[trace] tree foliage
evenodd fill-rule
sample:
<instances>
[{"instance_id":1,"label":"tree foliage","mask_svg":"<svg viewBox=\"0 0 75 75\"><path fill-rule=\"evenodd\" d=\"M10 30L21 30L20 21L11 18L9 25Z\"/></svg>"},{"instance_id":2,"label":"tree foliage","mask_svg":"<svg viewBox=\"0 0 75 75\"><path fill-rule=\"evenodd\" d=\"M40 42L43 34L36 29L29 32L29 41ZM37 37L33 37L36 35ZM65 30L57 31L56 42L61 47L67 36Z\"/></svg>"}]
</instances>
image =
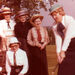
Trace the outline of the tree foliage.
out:
<instances>
[{"instance_id":1,"label":"tree foliage","mask_svg":"<svg viewBox=\"0 0 75 75\"><path fill-rule=\"evenodd\" d=\"M8 7L12 8L15 13L19 10L24 8L28 10L28 12L32 13L30 14L39 13L39 9L41 8L45 8L43 9L47 10L46 6L43 1L39 0L0 0L0 6L1 8L4 4L4 6L8 6Z\"/></svg>"},{"instance_id":2,"label":"tree foliage","mask_svg":"<svg viewBox=\"0 0 75 75\"><path fill-rule=\"evenodd\" d=\"M54 2L58 2L58 0L49 0L50 2L51 7L54 3Z\"/></svg>"},{"instance_id":3,"label":"tree foliage","mask_svg":"<svg viewBox=\"0 0 75 75\"><path fill-rule=\"evenodd\" d=\"M47 12L47 9L45 3L44 4L43 0L0 0L0 9L3 5L6 6L7 6L11 8L11 10L12 8L15 14L18 10L19 10L23 8L27 9L30 14L32 15L36 13L39 13L39 9L42 8L44 8ZM52 5L54 4L54 2L58 2L58 0L49 0L51 6Z\"/></svg>"}]
</instances>

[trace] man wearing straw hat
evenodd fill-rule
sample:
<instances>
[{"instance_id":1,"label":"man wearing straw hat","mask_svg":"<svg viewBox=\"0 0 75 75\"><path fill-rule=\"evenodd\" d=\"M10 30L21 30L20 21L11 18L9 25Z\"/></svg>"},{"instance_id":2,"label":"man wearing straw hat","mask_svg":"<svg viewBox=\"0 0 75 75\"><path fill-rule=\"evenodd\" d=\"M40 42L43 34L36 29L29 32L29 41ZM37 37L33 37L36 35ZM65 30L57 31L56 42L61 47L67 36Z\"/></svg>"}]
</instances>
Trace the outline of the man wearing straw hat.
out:
<instances>
[{"instance_id":1,"label":"man wearing straw hat","mask_svg":"<svg viewBox=\"0 0 75 75\"><path fill-rule=\"evenodd\" d=\"M65 15L64 10L62 6L58 4L54 4L49 10L50 11L50 15L52 16L55 21L55 22L52 28L55 36L56 46L56 50L59 64L58 73L58 75L75 75L71 73L73 72L74 74L74 70L71 70L71 68L75 65L70 63L72 62L73 63L75 62L73 61L74 55L73 54L75 53L72 52L73 48L72 49L73 44L71 41L71 44L69 38L70 38L75 35L70 35L69 37L69 35L70 31L72 33L73 31L74 33L74 29L72 32L70 30L73 30L71 29L67 29L72 27L69 26L74 26L75 25L75 21L74 18L70 17L72 16ZM70 61L69 58L71 59L71 62L68 61ZM71 57L72 55L73 57L72 59ZM67 33L68 35L66 35ZM71 50L71 54L70 52ZM69 55L70 53L70 56Z\"/></svg>"},{"instance_id":2,"label":"man wearing straw hat","mask_svg":"<svg viewBox=\"0 0 75 75\"><path fill-rule=\"evenodd\" d=\"M26 52L19 48L21 44L17 39L16 37L12 37L11 39L10 37L10 44L9 45L10 49L11 50L7 51L6 56L6 67L7 75L26 75L26 74L28 70L28 60Z\"/></svg>"},{"instance_id":3,"label":"man wearing straw hat","mask_svg":"<svg viewBox=\"0 0 75 75\"><path fill-rule=\"evenodd\" d=\"M6 44L7 49L8 48L9 40L10 37L14 36L14 31L13 33L15 22L12 20L11 19L12 12L11 12L10 8L6 7L5 6L2 10L2 15L4 18L4 19L0 21L0 24L3 35L1 36L7 40L5 40L3 41L3 45L5 41ZM4 48L4 50L5 50L5 49Z\"/></svg>"}]
</instances>

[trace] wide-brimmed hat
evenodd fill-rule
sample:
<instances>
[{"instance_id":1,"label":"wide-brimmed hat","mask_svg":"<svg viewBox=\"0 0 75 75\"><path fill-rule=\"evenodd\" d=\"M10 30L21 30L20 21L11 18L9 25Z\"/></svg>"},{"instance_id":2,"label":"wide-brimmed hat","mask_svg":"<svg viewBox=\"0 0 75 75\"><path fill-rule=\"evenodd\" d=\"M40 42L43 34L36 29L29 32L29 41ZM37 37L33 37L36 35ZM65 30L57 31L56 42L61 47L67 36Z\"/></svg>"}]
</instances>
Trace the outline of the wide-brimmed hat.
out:
<instances>
[{"instance_id":1,"label":"wide-brimmed hat","mask_svg":"<svg viewBox=\"0 0 75 75\"><path fill-rule=\"evenodd\" d=\"M20 45L21 44L17 39L16 37L12 37L11 36L10 41L9 47L11 47L12 44L19 44Z\"/></svg>"},{"instance_id":2,"label":"wide-brimmed hat","mask_svg":"<svg viewBox=\"0 0 75 75\"><path fill-rule=\"evenodd\" d=\"M40 15L40 14L36 14L32 16L30 20L30 22L32 25L36 25L34 24L34 20L38 19L36 18L41 18L39 19L43 20L43 16Z\"/></svg>"},{"instance_id":3,"label":"wide-brimmed hat","mask_svg":"<svg viewBox=\"0 0 75 75\"><path fill-rule=\"evenodd\" d=\"M19 17L25 15L29 15L28 11L22 10L21 10L17 12L16 17Z\"/></svg>"},{"instance_id":4,"label":"wide-brimmed hat","mask_svg":"<svg viewBox=\"0 0 75 75\"><path fill-rule=\"evenodd\" d=\"M9 9L11 8L5 7L2 9L2 14L12 14L11 10Z\"/></svg>"},{"instance_id":5,"label":"wide-brimmed hat","mask_svg":"<svg viewBox=\"0 0 75 75\"><path fill-rule=\"evenodd\" d=\"M52 5L53 6L49 9L50 13L48 14L50 14L56 10L62 7L63 6L59 4L56 4Z\"/></svg>"}]
</instances>

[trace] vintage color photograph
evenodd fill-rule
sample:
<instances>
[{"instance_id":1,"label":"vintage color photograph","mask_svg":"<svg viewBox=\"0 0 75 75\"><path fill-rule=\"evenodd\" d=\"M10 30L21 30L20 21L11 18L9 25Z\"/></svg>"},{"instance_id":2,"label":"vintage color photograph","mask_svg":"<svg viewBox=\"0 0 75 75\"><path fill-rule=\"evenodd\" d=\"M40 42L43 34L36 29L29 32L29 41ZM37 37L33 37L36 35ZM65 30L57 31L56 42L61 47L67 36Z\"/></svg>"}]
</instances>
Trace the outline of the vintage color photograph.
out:
<instances>
[{"instance_id":1,"label":"vintage color photograph","mask_svg":"<svg viewBox=\"0 0 75 75\"><path fill-rule=\"evenodd\" d=\"M75 75L75 36L75 0L0 0L0 75Z\"/></svg>"}]
</instances>

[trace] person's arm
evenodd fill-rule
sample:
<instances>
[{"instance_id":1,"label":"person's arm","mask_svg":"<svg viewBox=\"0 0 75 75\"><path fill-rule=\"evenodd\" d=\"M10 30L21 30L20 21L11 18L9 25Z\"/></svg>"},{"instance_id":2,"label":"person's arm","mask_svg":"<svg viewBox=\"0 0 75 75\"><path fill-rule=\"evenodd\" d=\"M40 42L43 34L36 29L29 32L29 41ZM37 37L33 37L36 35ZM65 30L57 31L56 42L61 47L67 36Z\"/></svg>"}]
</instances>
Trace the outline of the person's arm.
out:
<instances>
[{"instance_id":1,"label":"person's arm","mask_svg":"<svg viewBox=\"0 0 75 75\"><path fill-rule=\"evenodd\" d=\"M31 29L30 29L27 36L27 43L32 46L35 46L33 41L32 40L32 33Z\"/></svg>"},{"instance_id":2,"label":"person's arm","mask_svg":"<svg viewBox=\"0 0 75 75\"><path fill-rule=\"evenodd\" d=\"M50 42L48 33L46 28L45 27L45 32L46 36L45 43L46 45Z\"/></svg>"},{"instance_id":3,"label":"person's arm","mask_svg":"<svg viewBox=\"0 0 75 75\"><path fill-rule=\"evenodd\" d=\"M61 51L62 43L62 39L60 35L59 35L55 29L52 29L55 37L56 49L56 53L60 53Z\"/></svg>"},{"instance_id":4,"label":"person's arm","mask_svg":"<svg viewBox=\"0 0 75 75\"><path fill-rule=\"evenodd\" d=\"M45 41L41 48L42 49L44 49L47 44L48 44L50 40L49 41L49 36L47 31L45 27Z\"/></svg>"},{"instance_id":5,"label":"person's arm","mask_svg":"<svg viewBox=\"0 0 75 75\"><path fill-rule=\"evenodd\" d=\"M65 57L65 53L67 50L72 38L75 37L75 20L71 18L72 19L68 20L69 25L68 26L66 29L65 37L64 40L61 53L61 59L62 57L61 63L66 56Z\"/></svg>"},{"instance_id":6,"label":"person's arm","mask_svg":"<svg viewBox=\"0 0 75 75\"><path fill-rule=\"evenodd\" d=\"M11 69L10 63L9 60L7 53L6 54L6 67L7 75L10 75Z\"/></svg>"},{"instance_id":7,"label":"person's arm","mask_svg":"<svg viewBox=\"0 0 75 75\"><path fill-rule=\"evenodd\" d=\"M0 21L0 36L4 38L5 38L6 35L5 34L4 27Z\"/></svg>"},{"instance_id":8,"label":"person's arm","mask_svg":"<svg viewBox=\"0 0 75 75\"><path fill-rule=\"evenodd\" d=\"M23 75L27 73L29 66L28 65L28 61L27 54L24 52L22 56L23 58L23 68L19 74L19 75Z\"/></svg>"},{"instance_id":9,"label":"person's arm","mask_svg":"<svg viewBox=\"0 0 75 75\"><path fill-rule=\"evenodd\" d=\"M66 29L65 37L64 40L62 48L62 51L66 51L69 45L71 38L73 38L75 30L75 20L71 17L70 17L66 20L68 24L68 25Z\"/></svg>"},{"instance_id":10,"label":"person's arm","mask_svg":"<svg viewBox=\"0 0 75 75\"><path fill-rule=\"evenodd\" d=\"M56 47L56 51L59 64L61 62L61 58L60 55L62 44L62 40L61 36L57 33L56 29L54 29L52 28L55 38Z\"/></svg>"},{"instance_id":11,"label":"person's arm","mask_svg":"<svg viewBox=\"0 0 75 75\"><path fill-rule=\"evenodd\" d=\"M39 40L34 40L32 33L32 30L30 29L27 36L27 43L32 46L42 47L41 46L41 44L37 41Z\"/></svg>"}]
</instances>

